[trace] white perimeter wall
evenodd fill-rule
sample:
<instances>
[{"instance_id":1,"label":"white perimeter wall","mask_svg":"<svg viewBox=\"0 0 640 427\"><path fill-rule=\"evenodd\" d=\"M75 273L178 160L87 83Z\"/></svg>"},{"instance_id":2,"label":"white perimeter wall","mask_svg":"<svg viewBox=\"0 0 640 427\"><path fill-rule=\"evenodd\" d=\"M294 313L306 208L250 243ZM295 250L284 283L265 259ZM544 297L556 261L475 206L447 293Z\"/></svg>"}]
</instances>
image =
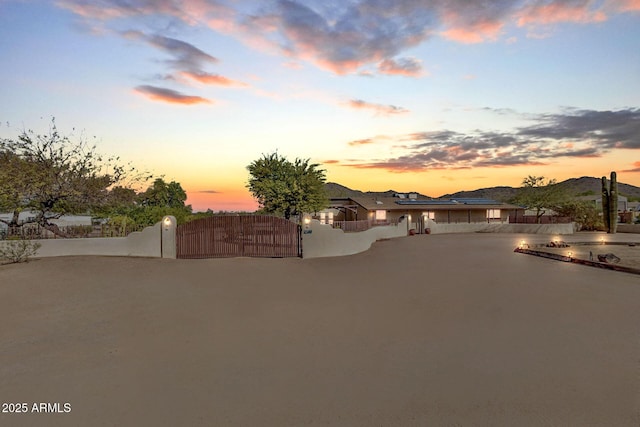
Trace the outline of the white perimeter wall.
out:
<instances>
[{"instance_id":1,"label":"white perimeter wall","mask_svg":"<svg viewBox=\"0 0 640 427\"><path fill-rule=\"evenodd\" d=\"M458 233L471 233L475 232L496 233L513 233L536 234L552 234L565 235L574 233L574 223L564 224L513 224L491 223L450 224L437 224L430 220L426 226L431 229L431 234Z\"/></svg>"},{"instance_id":2,"label":"white perimeter wall","mask_svg":"<svg viewBox=\"0 0 640 427\"><path fill-rule=\"evenodd\" d=\"M311 233L303 234L303 258L312 258L349 255L359 253L368 250L373 242L378 240L406 236L407 234L407 225L405 220L397 225L380 226L376 226L366 231L345 233L340 229L335 229L330 225L322 224L317 220L312 220L307 231L311 230Z\"/></svg>"},{"instance_id":3,"label":"white perimeter wall","mask_svg":"<svg viewBox=\"0 0 640 427\"><path fill-rule=\"evenodd\" d=\"M32 241L42 244L34 257L74 256L81 255L124 256L153 257L176 258L176 239L175 235L176 221L173 216L167 216L160 222L139 232L132 233L125 237L105 238L44 239ZM7 243L3 241L0 245Z\"/></svg>"}]
</instances>

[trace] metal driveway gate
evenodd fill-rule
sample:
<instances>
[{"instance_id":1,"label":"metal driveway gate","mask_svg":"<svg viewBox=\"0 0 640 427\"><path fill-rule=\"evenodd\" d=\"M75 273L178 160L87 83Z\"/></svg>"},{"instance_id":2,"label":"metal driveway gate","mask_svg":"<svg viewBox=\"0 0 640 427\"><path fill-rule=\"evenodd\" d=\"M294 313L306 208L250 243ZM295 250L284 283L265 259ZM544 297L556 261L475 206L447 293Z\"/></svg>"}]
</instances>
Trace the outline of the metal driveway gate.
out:
<instances>
[{"instance_id":1,"label":"metal driveway gate","mask_svg":"<svg viewBox=\"0 0 640 427\"><path fill-rule=\"evenodd\" d=\"M176 233L178 258L204 258L227 257L300 257L302 254L301 227L297 224L285 219L271 216L262 216L246 215L244 216L214 216L196 220L178 226Z\"/></svg>"}]
</instances>

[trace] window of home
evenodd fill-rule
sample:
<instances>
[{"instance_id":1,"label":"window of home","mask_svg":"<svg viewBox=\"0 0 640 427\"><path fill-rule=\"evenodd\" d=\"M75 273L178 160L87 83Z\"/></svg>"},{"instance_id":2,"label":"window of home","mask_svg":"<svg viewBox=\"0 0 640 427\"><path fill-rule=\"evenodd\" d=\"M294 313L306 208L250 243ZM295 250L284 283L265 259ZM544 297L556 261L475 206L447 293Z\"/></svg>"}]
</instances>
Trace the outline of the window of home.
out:
<instances>
[{"instance_id":1,"label":"window of home","mask_svg":"<svg viewBox=\"0 0 640 427\"><path fill-rule=\"evenodd\" d=\"M375 219L379 221L380 220L386 220L386 210L376 210L375 213Z\"/></svg>"},{"instance_id":2,"label":"window of home","mask_svg":"<svg viewBox=\"0 0 640 427\"><path fill-rule=\"evenodd\" d=\"M487 219L491 220L492 219L501 219L501 213L500 209L487 209Z\"/></svg>"},{"instance_id":3,"label":"window of home","mask_svg":"<svg viewBox=\"0 0 640 427\"><path fill-rule=\"evenodd\" d=\"M435 212L433 211L426 211L428 212L423 212L423 216L428 219L433 220L435 220Z\"/></svg>"}]
</instances>

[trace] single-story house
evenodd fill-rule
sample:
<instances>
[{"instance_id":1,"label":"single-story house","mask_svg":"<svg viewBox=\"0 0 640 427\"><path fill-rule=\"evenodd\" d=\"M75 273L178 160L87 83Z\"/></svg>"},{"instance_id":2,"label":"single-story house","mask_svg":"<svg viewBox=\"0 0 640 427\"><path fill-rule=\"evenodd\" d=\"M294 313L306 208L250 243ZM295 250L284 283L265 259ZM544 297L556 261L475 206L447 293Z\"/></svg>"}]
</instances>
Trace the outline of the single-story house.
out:
<instances>
[{"instance_id":1,"label":"single-story house","mask_svg":"<svg viewBox=\"0 0 640 427\"><path fill-rule=\"evenodd\" d=\"M334 198L330 200L330 211L335 221L356 221L367 220L374 224L396 223L403 218L408 218L409 228L418 233L425 233L429 227L429 220L439 224L482 223L510 223L510 217L515 218L524 216L524 211L522 207L487 199L473 198L441 199L433 199L420 197L417 193L397 193L392 196L359 196L344 198Z\"/></svg>"}]
</instances>

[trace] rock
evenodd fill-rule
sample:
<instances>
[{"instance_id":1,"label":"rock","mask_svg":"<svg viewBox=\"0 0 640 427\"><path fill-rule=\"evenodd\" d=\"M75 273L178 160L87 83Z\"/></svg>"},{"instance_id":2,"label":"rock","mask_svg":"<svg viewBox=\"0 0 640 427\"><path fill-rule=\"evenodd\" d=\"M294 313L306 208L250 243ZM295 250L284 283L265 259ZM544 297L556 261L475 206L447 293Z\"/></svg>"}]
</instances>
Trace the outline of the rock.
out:
<instances>
[{"instance_id":1,"label":"rock","mask_svg":"<svg viewBox=\"0 0 640 427\"><path fill-rule=\"evenodd\" d=\"M614 254L612 253L609 253L605 254L599 254L597 255L598 259L600 262L616 264L620 262L621 259Z\"/></svg>"},{"instance_id":2,"label":"rock","mask_svg":"<svg viewBox=\"0 0 640 427\"><path fill-rule=\"evenodd\" d=\"M566 243L567 242L561 241L554 241L550 242L545 246L549 247L566 248L571 246Z\"/></svg>"}]
</instances>

